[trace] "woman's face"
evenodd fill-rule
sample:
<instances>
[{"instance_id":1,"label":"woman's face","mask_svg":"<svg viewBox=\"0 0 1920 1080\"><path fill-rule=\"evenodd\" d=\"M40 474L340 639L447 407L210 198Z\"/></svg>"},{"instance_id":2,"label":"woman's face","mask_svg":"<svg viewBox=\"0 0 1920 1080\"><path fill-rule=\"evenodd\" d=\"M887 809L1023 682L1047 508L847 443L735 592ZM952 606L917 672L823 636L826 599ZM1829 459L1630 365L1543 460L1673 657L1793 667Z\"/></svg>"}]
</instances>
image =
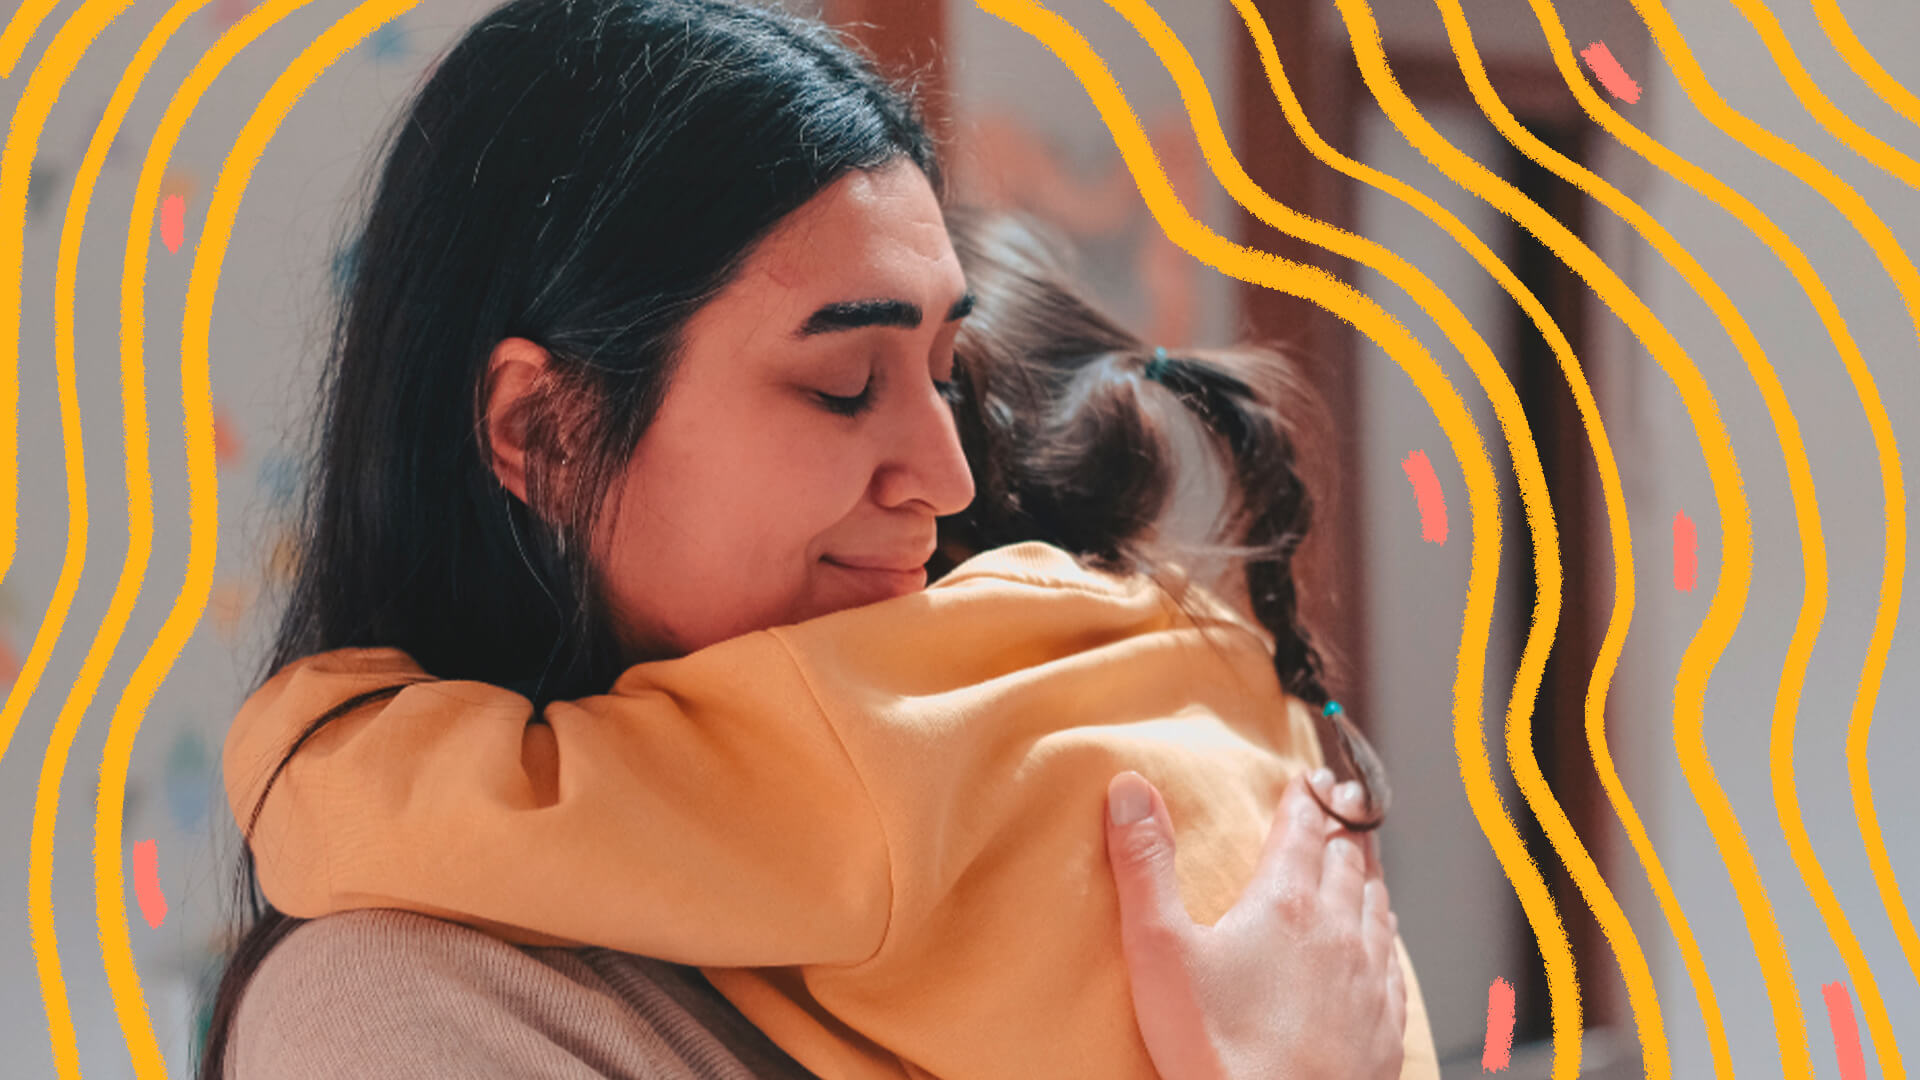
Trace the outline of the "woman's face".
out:
<instances>
[{"instance_id":1,"label":"woman's face","mask_svg":"<svg viewBox=\"0 0 1920 1080\"><path fill-rule=\"evenodd\" d=\"M975 493L950 412L936 384L952 378L954 337L970 302L934 193L918 168L903 162L871 172L853 171L789 216L752 252L735 280L691 318L660 412L639 442L617 497L598 567L631 659L683 654L734 636L912 592L926 586L925 564L935 550L935 518L963 510Z\"/></svg>"}]
</instances>

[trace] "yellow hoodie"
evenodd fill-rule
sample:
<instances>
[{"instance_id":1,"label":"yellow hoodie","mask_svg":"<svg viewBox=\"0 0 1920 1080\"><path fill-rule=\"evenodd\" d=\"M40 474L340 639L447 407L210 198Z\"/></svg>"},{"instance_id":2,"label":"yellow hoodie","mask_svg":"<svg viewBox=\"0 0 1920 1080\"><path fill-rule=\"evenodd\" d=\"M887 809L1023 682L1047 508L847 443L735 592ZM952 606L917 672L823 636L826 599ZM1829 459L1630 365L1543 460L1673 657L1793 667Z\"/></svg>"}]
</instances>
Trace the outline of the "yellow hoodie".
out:
<instances>
[{"instance_id":1,"label":"yellow hoodie","mask_svg":"<svg viewBox=\"0 0 1920 1080\"><path fill-rule=\"evenodd\" d=\"M387 906L458 920L523 944L597 945L697 966L750 1020L815 1074L837 1078L1155 1077L1135 1026L1104 839L1104 791L1115 773L1133 768L1163 791L1176 827L1180 890L1194 918L1213 924L1248 884L1285 782L1321 761L1310 711L1281 691L1261 628L1196 586L1093 573L1060 550L1032 542L981 554L923 592L721 642L684 657L631 667L605 695L549 705L539 717L524 696L486 683L435 680L396 649L339 650L291 664L244 703L227 739L222 765L231 807L244 825L275 766L318 716L357 694L401 684L402 690L329 723L306 741L272 785L250 839L262 891L275 908L298 917ZM1438 1078L1431 1032L1410 970L1406 1078Z\"/></svg>"}]
</instances>

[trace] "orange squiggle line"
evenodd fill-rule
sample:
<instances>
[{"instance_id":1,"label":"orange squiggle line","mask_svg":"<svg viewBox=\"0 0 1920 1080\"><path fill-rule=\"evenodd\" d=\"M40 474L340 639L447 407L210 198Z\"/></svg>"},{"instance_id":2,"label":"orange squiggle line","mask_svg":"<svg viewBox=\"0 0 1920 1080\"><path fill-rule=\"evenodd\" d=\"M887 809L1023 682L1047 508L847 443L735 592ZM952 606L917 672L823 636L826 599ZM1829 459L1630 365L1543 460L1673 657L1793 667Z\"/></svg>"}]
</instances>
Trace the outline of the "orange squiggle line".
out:
<instances>
[{"instance_id":1,"label":"orange squiggle line","mask_svg":"<svg viewBox=\"0 0 1920 1080\"><path fill-rule=\"evenodd\" d=\"M1498 572L1500 526L1497 482L1484 446L1464 402L1416 338L1374 302L1326 272L1228 241L1194 218L1173 191L1135 114L1104 64L1071 25L1030 0L977 0L978 7L1038 39L1074 73L1102 116L1152 215L1169 238L1201 261L1239 279L1299 296L1328 310L1378 342L1405 370L1431 406L1464 471L1471 520L1470 569L1454 692L1454 722L1462 761L1481 782L1469 785L1470 798L1494 790L1483 744L1467 735L1480 732L1483 674L1493 613L1493 584ZM1516 856L1527 858L1522 846Z\"/></svg>"},{"instance_id":2,"label":"orange squiggle line","mask_svg":"<svg viewBox=\"0 0 1920 1080\"><path fill-rule=\"evenodd\" d=\"M1777 20L1766 6L1753 0L1729 0L1758 32L1765 47L1796 97L1821 126L1850 149L1877 167L1912 187L1920 190L1920 164L1865 129L1833 105L1825 96L1801 63Z\"/></svg>"},{"instance_id":3,"label":"orange squiggle line","mask_svg":"<svg viewBox=\"0 0 1920 1080\"><path fill-rule=\"evenodd\" d=\"M1376 269L1417 301L1457 349L1488 396L1507 442L1532 541L1537 596L1507 710L1509 729L1530 717L1561 612L1562 578L1557 530L1540 458L1518 394L1492 351L1457 306L1432 281L1398 255L1376 243L1318 221L1276 202L1247 175L1232 153L1198 69L1167 26L1142 0L1108 0L1146 39L1174 79L1210 169L1235 200L1268 225ZM1461 777L1470 790L1484 779L1493 798L1471 805L1535 931L1547 961L1552 990L1572 1015L1579 1015L1579 989L1570 947L1546 885L1492 785L1491 770L1482 778L1463 757ZM1527 802L1571 863L1583 863L1592 873L1580 875L1582 892L1628 944L1628 956L1639 952L1630 927L1545 783L1529 742L1523 753L1509 753ZM1483 738L1478 723L1472 735L1478 745Z\"/></svg>"},{"instance_id":4,"label":"orange squiggle line","mask_svg":"<svg viewBox=\"0 0 1920 1080\"><path fill-rule=\"evenodd\" d=\"M1586 281L1644 345L1674 383L1701 443L1722 521L1723 570L1703 625L1683 657L1676 713L1695 716L1702 712L1705 678L1737 626L1751 576L1751 527L1737 462L1709 386L1676 339L1616 272L1565 226L1507 182L1445 141L1422 117L1392 77L1369 6L1362 0L1335 0L1348 26L1364 80L1396 128L1448 177L1522 225ZM1555 1011L1554 1036L1556 1078L1578 1075L1578 1019ZM1690 965L1696 991L1712 1038L1719 1025L1718 1007L1703 968ZM1683 948L1692 940L1683 915L1673 908L1667 915ZM1731 1075L1723 1035L1713 1046L1722 1075ZM1510 756L1528 734L1509 725Z\"/></svg>"},{"instance_id":5,"label":"orange squiggle line","mask_svg":"<svg viewBox=\"0 0 1920 1080\"><path fill-rule=\"evenodd\" d=\"M59 0L23 0L0 34L0 80L11 76L33 34L58 5Z\"/></svg>"},{"instance_id":6,"label":"orange squiggle line","mask_svg":"<svg viewBox=\"0 0 1920 1080\"><path fill-rule=\"evenodd\" d=\"M1868 369L1858 356L1842 349L1842 357L1868 418L1880 467L1887 514L1885 565L1874 626L1849 727L1847 749L1850 787L1876 881L1911 965L1914 960L1912 923L1900 898L1873 808L1866 751L1873 707L1897 620L1906 556L1905 496L1892 429ZM1786 170L1833 205L1868 244L1901 296L1916 329L1920 331L1920 274L1885 224L1860 195L1817 160L1728 106L1706 79L1676 25L1658 0L1634 0L1634 5L1690 101L1710 123L1768 161ZM1782 830L1795 862L1853 978L1884 1069L1894 1076L1904 1075L1890 1021L1864 955L1822 870L1804 826L1793 770L1794 715L1785 711L1776 715L1769 755L1771 776ZM1777 1019L1784 1005L1799 1017L1798 997L1783 978L1768 979ZM1789 1053L1811 1065L1803 1019ZM1768 958L1762 956L1763 972L1769 971Z\"/></svg>"},{"instance_id":7,"label":"orange squiggle line","mask_svg":"<svg viewBox=\"0 0 1920 1080\"><path fill-rule=\"evenodd\" d=\"M0 710L0 756L11 737L47 665L74 598L85 561L89 522L84 450L71 326L56 325L55 373L68 505L67 540L54 592L23 667ZM50 878L54 836L51 810L57 806L59 785L77 728L77 717L62 717L50 734L37 783L29 842L29 934L54 1058L77 1054L77 1035L60 971L58 949L52 933L52 899L33 888L42 876ZM130 0L87 0L57 32L41 63L32 74L9 136L7 183L31 167L32 155L58 94L98 35L129 7ZM13 354L4 360L10 377L8 417L16 416L19 339L20 258L15 257L8 278L13 324L0 330ZM76 219L84 221L84 204L70 206L62 235L58 275L71 281L78 252ZM24 238L24 189L16 219L11 206L5 214L8 243ZM17 461L8 461L7 514L12 515L17 491ZM0 436L11 455L17 440L17 427ZM15 139L24 141L26 161L14 161ZM5 557L10 563L14 548L10 534Z\"/></svg>"},{"instance_id":8,"label":"orange squiggle line","mask_svg":"<svg viewBox=\"0 0 1920 1080\"><path fill-rule=\"evenodd\" d=\"M1817 18L1830 42L1855 74L1881 99L1910 122L1920 126L1920 98L1896 81L1872 56L1858 39L1835 0L1810 0Z\"/></svg>"},{"instance_id":9,"label":"orange squiggle line","mask_svg":"<svg viewBox=\"0 0 1920 1080\"><path fill-rule=\"evenodd\" d=\"M1873 809L1865 753L1873 706L1900 601L1907 541L1905 492L1901 466L1889 418L1872 375L1833 298L1802 251L1751 202L1724 183L1640 131L1584 84L1572 62L1571 46L1550 5L1534 5L1560 72L1588 114L1625 146L1727 210L1773 251L1808 297L1838 351L1859 396L1876 444L1886 504L1885 569L1875 625L1849 729L1849 772L1856 808L1879 890L1910 963L1920 947L1892 872Z\"/></svg>"},{"instance_id":10,"label":"orange squiggle line","mask_svg":"<svg viewBox=\"0 0 1920 1080\"><path fill-rule=\"evenodd\" d=\"M1476 60L1468 82L1483 111L1513 144L1535 161L1605 204L1647 240L1705 302L1725 329L1759 389L1781 444L1803 554L1804 594L1786 654L1775 709L1775 723L1791 722L1827 603L1826 552L1814 484L1798 424L1775 373L1755 335L1725 293L1698 262L1648 212L1604 180L1535 139L1500 105ZM1689 715L1685 731L1675 737L1688 778L1722 854L1770 994L1777 1028L1802 1034L1798 1057L1790 1045L1783 1046L1790 1065L1812 1067L1805 1055L1805 1023L1791 989L1792 976L1781 932L1736 815L1711 773L1711 766L1697 720ZM1457 52L1465 58L1472 47L1465 16L1455 0L1438 0Z\"/></svg>"},{"instance_id":11,"label":"orange squiggle line","mask_svg":"<svg viewBox=\"0 0 1920 1080\"><path fill-rule=\"evenodd\" d=\"M1585 700L1586 734L1597 770L1629 835L1657 873L1660 869L1645 828L1621 786L1607 745L1605 707L1610 681L1623 648L1635 605L1635 581L1630 524L1618 466L1594 396L1573 348L1547 310L1485 242L1431 198L1403 182L1340 154L1314 131L1282 71L1271 33L1251 0L1232 0L1252 33L1267 76L1291 128L1318 160L1403 202L1444 229L1517 302L1547 342L1563 372L1592 447L1601 482L1614 559L1615 600ZM1671 1072L1670 1054L1651 972L1631 936L1631 925L1620 912L1627 947L1616 946L1650 1080L1659 1080ZM1598 916L1612 943L1615 929L1607 925L1608 916Z\"/></svg>"},{"instance_id":12,"label":"orange squiggle line","mask_svg":"<svg viewBox=\"0 0 1920 1080\"><path fill-rule=\"evenodd\" d=\"M242 197L258 160L293 106L325 69L387 22L415 6L416 0L365 0L320 34L276 79L240 131L213 188L188 287L182 325L181 379L189 492L190 540L185 578L158 635L137 666L115 710L102 760L100 801L96 816L95 886L97 918L105 965L136 1073L143 1080L165 1080L167 1072L141 998L131 949L118 851L122 833L122 800L132 748L146 709L204 612L211 584L218 539L218 506L209 351L212 312L222 265ZM310 0L273 0L250 13L222 36L183 86L154 140L170 152L195 104L216 75L251 41L302 7ZM143 292L144 245L130 246L123 288ZM135 206L150 221L159 185L143 184ZM123 350L139 350L137 325L123 324ZM165 163L150 149L149 165Z\"/></svg>"}]
</instances>

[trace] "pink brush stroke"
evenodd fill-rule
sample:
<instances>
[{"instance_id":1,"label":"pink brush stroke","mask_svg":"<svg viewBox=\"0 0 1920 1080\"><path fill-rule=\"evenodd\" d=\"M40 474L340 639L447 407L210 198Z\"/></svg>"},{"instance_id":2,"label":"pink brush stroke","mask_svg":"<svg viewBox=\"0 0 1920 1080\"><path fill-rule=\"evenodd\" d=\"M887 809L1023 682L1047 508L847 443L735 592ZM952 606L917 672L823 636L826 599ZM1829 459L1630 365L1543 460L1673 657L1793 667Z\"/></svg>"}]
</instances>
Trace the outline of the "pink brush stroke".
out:
<instances>
[{"instance_id":1,"label":"pink brush stroke","mask_svg":"<svg viewBox=\"0 0 1920 1080\"><path fill-rule=\"evenodd\" d=\"M1496 1072L1504 1070L1509 1066L1512 1040L1515 1023L1515 990L1504 978L1496 978L1489 988L1488 1009L1482 1063L1483 1072Z\"/></svg>"},{"instance_id":2,"label":"pink brush stroke","mask_svg":"<svg viewBox=\"0 0 1920 1080\"><path fill-rule=\"evenodd\" d=\"M1694 525L1684 512L1677 512L1673 524L1674 584L1677 591L1690 592L1695 588L1697 569L1697 533Z\"/></svg>"},{"instance_id":3,"label":"pink brush stroke","mask_svg":"<svg viewBox=\"0 0 1920 1080\"><path fill-rule=\"evenodd\" d=\"M1415 450L1403 462L1403 469L1413 486L1421 518L1423 541L1444 544L1448 534L1447 514L1441 487L1432 465L1423 451Z\"/></svg>"},{"instance_id":4,"label":"pink brush stroke","mask_svg":"<svg viewBox=\"0 0 1920 1080\"><path fill-rule=\"evenodd\" d=\"M162 923L167 912L167 904L158 881L156 841L149 839L135 844L133 850L133 864L136 896L143 916L151 928L158 928Z\"/></svg>"},{"instance_id":5,"label":"pink brush stroke","mask_svg":"<svg viewBox=\"0 0 1920 1080\"><path fill-rule=\"evenodd\" d=\"M184 225L185 211L184 198L174 194L164 200L161 210L161 239L170 252L177 252L184 240Z\"/></svg>"},{"instance_id":6,"label":"pink brush stroke","mask_svg":"<svg viewBox=\"0 0 1920 1080\"><path fill-rule=\"evenodd\" d=\"M1866 1080L1867 1076L1859 1034L1850 995L1843 981L1822 985L1822 991L1832 1029L1841 1080Z\"/></svg>"},{"instance_id":7,"label":"pink brush stroke","mask_svg":"<svg viewBox=\"0 0 1920 1080\"><path fill-rule=\"evenodd\" d=\"M1636 103L1641 95L1641 88L1625 71L1603 42L1593 42L1580 53L1582 57L1605 88L1616 97L1629 103Z\"/></svg>"}]
</instances>

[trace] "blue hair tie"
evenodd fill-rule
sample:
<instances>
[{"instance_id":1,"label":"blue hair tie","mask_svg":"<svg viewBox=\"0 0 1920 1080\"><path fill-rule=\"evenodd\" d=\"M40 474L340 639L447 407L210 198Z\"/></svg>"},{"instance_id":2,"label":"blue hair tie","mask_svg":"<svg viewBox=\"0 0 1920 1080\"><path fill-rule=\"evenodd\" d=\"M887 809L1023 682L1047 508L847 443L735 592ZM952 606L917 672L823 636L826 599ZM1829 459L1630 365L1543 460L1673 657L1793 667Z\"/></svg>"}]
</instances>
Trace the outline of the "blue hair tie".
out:
<instances>
[{"instance_id":1,"label":"blue hair tie","mask_svg":"<svg viewBox=\"0 0 1920 1080\"><path fill-rule=\"evenodd\" d=\"M1323 716L1330 718L1344 712L1342 705L1337 701L1331 700L1326 703L1323 709Z\"/></svg>"},{"instance_id":2,"label":"blue hair tie","mask_svg":"<svg viewBox=\"0 0 1920 1080\"><path fill-rule=\"evenodd\" d=\"M1169 369L1171 364L1166 347L1155 347L1154 356L1146 365L1143 372L1143 377L1150 381L1163 382L1165 374Z\"/></svg>"}]
</instances>

